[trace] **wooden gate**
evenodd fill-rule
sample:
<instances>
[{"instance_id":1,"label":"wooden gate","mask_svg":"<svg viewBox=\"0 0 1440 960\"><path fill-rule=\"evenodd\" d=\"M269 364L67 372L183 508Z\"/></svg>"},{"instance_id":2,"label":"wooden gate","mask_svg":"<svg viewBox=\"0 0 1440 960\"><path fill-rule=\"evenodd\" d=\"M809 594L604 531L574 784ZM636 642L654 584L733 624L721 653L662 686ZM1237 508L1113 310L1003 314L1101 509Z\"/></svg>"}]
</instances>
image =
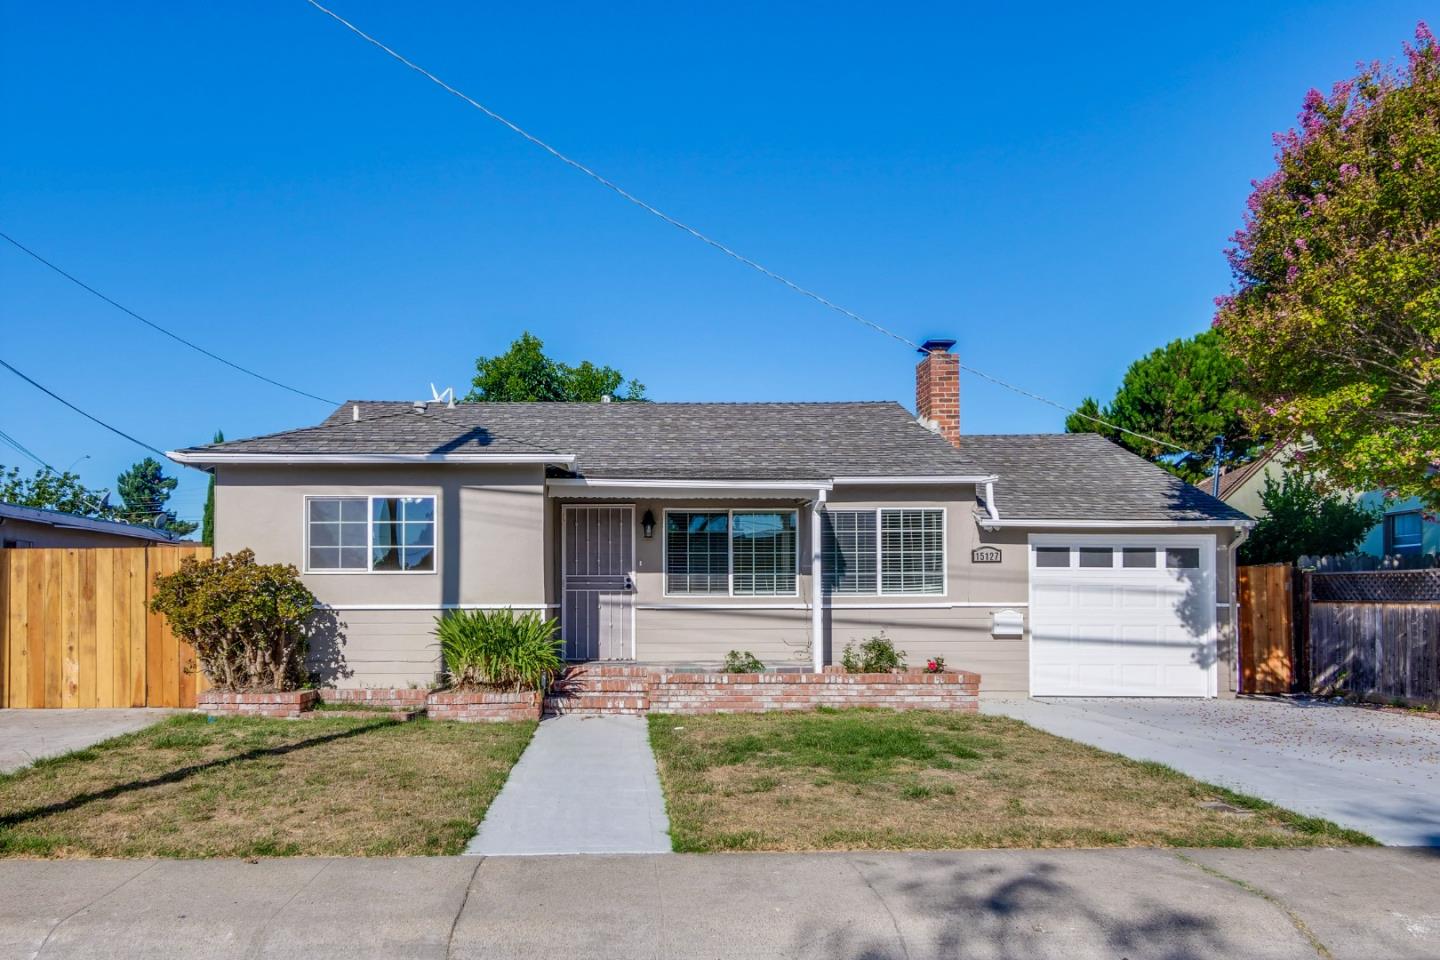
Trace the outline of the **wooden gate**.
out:
<instances>
[{"instance_id":1,"label":"wooden gate","mask_svg":"<svg viewBox=\"0 0 1440 960\"><path fill-rule=\"evenodd\" d=\"M1292 691L1294 680L1294 639L1296 635L1295 573L1289 564L1265 564L1239 567L1238 571L1240 644L1240 692L1254 694L1284 694Z\"/></svg>"},{"instance_id":2,"label":"wooden gate","mask_svg":"<svg viewBox=\"0 0 1440 960\"><path fill-rule=\"evenodd\" d=\"M155 574L174 572L185 557L209 558L212 549L197 544L179 546L103 548L32 548L0 550L0 708L193 707L206 681L193 670L194 650L175 636L162 616L148 612Z\"/></svg>"}]
</instances>

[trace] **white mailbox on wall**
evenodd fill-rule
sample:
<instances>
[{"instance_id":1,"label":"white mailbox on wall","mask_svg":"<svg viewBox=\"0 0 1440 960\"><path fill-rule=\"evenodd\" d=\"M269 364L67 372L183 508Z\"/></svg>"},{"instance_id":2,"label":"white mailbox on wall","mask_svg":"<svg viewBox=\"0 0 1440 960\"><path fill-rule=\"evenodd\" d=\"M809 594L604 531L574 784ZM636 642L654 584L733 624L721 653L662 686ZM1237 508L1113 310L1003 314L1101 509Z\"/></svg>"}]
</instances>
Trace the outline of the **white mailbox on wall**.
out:
<instances>
[{"instance_id":1,"label":"white mailbox on wall","mask_svg":"<svg viewBox=\"0 0 1440 960\"><path fill-rule=\"evenodd\" d=\"M992 617L992 637L1022 637L1024 633L1024 615L1020 612L1008 609L995 612Z\"/></svg>"}]
</instances>

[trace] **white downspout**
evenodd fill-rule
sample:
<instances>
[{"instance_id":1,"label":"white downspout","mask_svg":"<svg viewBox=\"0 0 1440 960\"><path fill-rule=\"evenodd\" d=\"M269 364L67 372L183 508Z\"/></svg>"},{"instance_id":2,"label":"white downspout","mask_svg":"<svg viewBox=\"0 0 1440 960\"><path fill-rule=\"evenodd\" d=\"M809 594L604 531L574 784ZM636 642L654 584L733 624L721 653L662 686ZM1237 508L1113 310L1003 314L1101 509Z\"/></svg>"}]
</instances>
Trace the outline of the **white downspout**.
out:
<instances>
[{"instance_id":1,"label":"white downspout","mask_svg":"<svg viewBox=\"0 0 1440 960\"><path fill-rule=\"evenodd\" d=\"M1229 607L1231 632L1232 678L1232 685L1234 692L1238 693L1240 685L1240 656L1238 573L1238 550L1250 534L1250 526L1238 527L1240 533L1232 539L1229 549L1230 556L1229 571Z\"/></svg>"},{"instance_id":2,"label":"white downspout","mask_svg":"<svg viewBox=\"0 0 1440 960\"><path fill-rule=\"evenodd\" d=\"M994 487L994 480L985 481L985 504L987 513L990 520L997 521L1001 519L998 511L998 507L995 502Z\"/></svg>"},{"instance_id":3,"label":"white downspout","mask_svg":"<svg viewBox=\"0 0 1440 960\"><path fill-rule=\"evenodd\" d=\"M811 564L811 584L812 590L811 605L812 665L815 673L823 672L825 658L823 624L824 615L823 556L821 518L821 511L826 499L826 490L819 489L815 499L810 502Z\"/></svg>"}]
</instances>

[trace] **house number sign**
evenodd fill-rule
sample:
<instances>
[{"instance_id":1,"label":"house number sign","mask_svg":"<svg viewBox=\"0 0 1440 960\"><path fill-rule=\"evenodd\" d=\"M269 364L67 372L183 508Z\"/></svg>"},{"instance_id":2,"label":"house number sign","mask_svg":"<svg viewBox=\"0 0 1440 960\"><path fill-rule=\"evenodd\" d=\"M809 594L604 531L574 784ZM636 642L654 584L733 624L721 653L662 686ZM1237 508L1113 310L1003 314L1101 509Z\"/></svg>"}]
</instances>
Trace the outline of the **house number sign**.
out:
<instances>
[{"instance_id":1,"label":"house number sign","mask_svg":"<svg viewBox=\"0 0 1440 960\"><path fill-rule=\"evenodd\" d=\"M983 546L972 549L972 563L997 563L1001 562L1002 556L1000 548L991 546Z\"/></svg>"}]
</instances>

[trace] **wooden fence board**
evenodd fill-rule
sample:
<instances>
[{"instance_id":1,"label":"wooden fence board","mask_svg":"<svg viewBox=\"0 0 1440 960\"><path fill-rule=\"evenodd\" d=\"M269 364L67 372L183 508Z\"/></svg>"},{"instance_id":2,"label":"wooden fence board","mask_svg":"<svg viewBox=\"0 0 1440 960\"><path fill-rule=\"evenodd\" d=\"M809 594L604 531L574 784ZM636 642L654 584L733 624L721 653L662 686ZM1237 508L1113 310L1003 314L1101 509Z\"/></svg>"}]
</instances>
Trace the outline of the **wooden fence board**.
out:
<instances>
[{"instance_id":1,"label":"wooden fence board","mask_svg":"<svg viewBox=\"0 0 1440 960\"><path fill-rule=\"evenodd\" d=\"M1293 655L1295 630L1294 573L1288 564L1241 566L1238 571L1239 603L1241 693L1290 693L1294 680Z\"/></svg>"},{"instance_id":2,"label":"wooden fence board","mask_svg":"<svg viewBox=\"0 0 1440 960\"><path fill-rule=\"evenodd\" d=\"M205 683L192 672L195 652L173 634L163 617L147 611L154 574L175 571L184 557L209 558L211 549L198 545L144 548L29 548L0 550L0 706L29 708L133 706L193 706Z\"/></svg>"},{"instance_id":3,"label":"wooden fence board","mask_svg":"<svg viewBox=\"0 0 1440 960\"><path fill-rule=\"evenodd\" d=\"M1310 605L1309 647L1312 689L1320 693L1342 693L1385 701L1398 700L1429 704L1440 702L1440 603L1379 603L1315 602Z\"/></svg>"}]
</instances>

